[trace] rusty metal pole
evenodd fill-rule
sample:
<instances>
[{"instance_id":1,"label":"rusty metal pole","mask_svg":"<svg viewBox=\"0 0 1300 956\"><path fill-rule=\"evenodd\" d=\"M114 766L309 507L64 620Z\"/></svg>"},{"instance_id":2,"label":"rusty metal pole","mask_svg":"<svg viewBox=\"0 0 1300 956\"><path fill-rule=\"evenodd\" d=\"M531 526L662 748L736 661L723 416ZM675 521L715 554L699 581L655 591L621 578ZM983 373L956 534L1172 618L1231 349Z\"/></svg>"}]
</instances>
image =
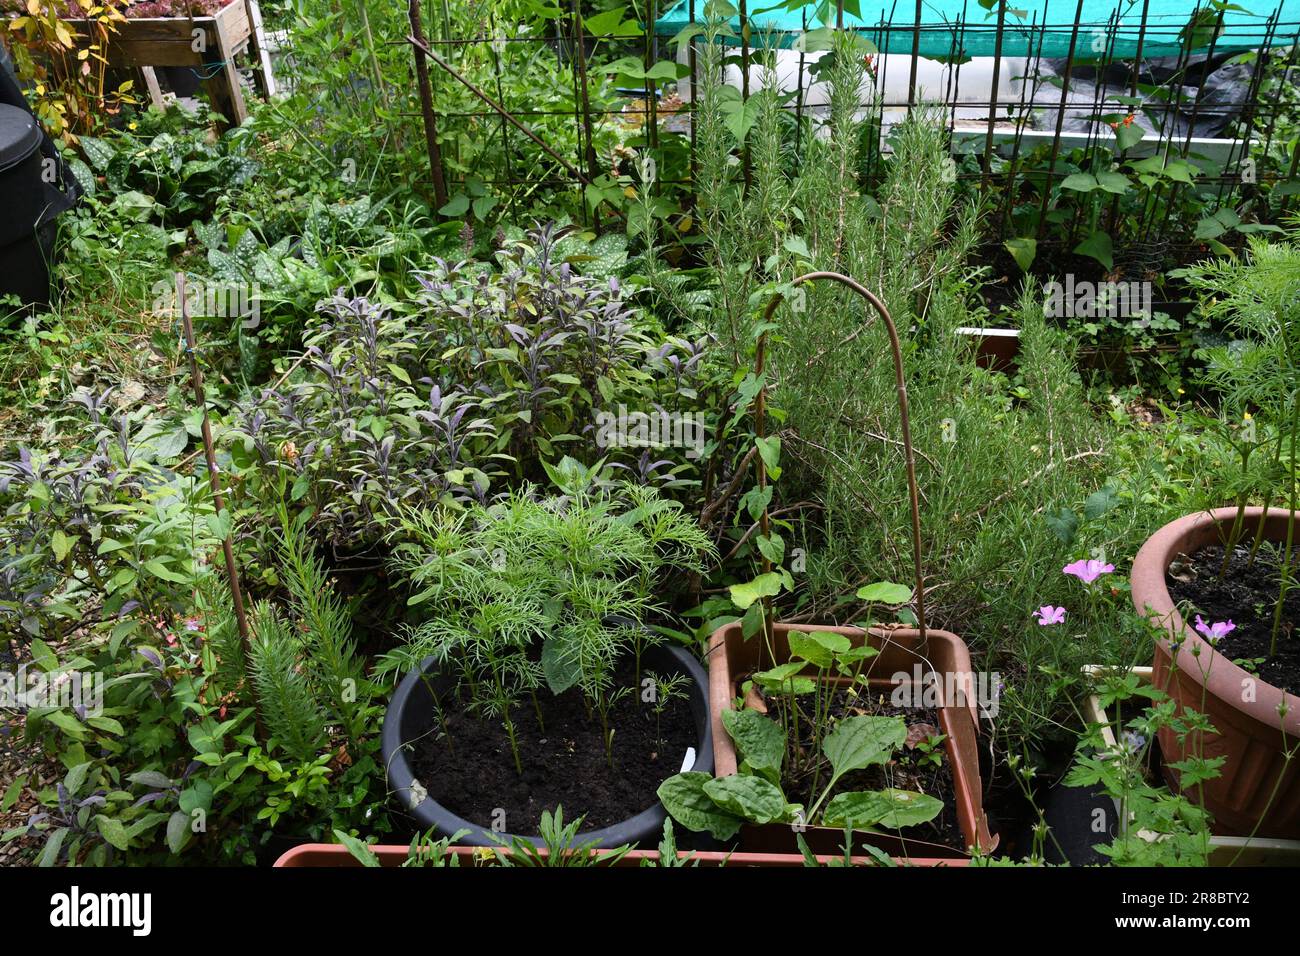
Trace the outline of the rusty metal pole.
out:
<instances>
[{"instance_id":1,"label":"rusty metal pole","mask_svg":"<svg viewBox=\"0 0 1300 956\"><path fill-rule=\"evenodd\" d=\"M589 95L586 52L585 47L585 30L581 7L577 0L573 2L573 19L578 72L580 85L580 94L585 141L585 160L588 178L595 180L599 174L599 165L594 145L594 130L592 122Z\"/></svg>"},{"instance_id":2,"label":"rusty metal pole","mask_svg":"<svg viewBox=\"0 0 1300 956\"><path fill-rule=\"evenodd\" d=\"M225 507L220 482L202 376L195 349L193 328L187 304L185 278L184 273L178 272L175 277L175 293L181 316L186 353L189 360L191 379L196 402L202 414L201 430L205 456L214 505L219 514ZM234 557L231 532L227 531L223 541L223 552L238 629L241 639L246 646L250 644L250 636L238 573Z\"/></svg>"},{"instance_id":3,"label":"rusty metal pole","mask_svg":"<svg viewBox=\"0 0 1300 956\"><path fill-rule=\"evenodd\" d=\"M911 515L914 592L920 639L923 644L927 635L919 494L911 429L911 418L901 343L896 324L884 303L873 293L849 276L832 271L817 271L801 275L793 280L792 288L820 280L828 280L844 285L862 297L881 318L887 330L895 373L895 383ZM763 315L763 331L759 337L756 349L755 375L761 379L765 372L768 333L776 310L785 297L778 291L769 299ZM761 439L766 437L766 399L767 387L765 383L760 386L754 401L755 434ZM764 598L764 626L766 635L771 636L771 598ZM765 535L770 533L770 520L766 506L760 518L760 532ZM766 468L761 460L757 463L759 488L765 488L767 483ZM772 562L764 555L762 567L765 574L773 569Z\"/></svg>"},{"instance_id":4,"label":"rusty metal pole","mask_svg":"<svg viewBox=\"0 0 1300 956\"><path fill-rule=\"evenodd\" d=\"M422 24L422 15L419 0L409 0L408 8L412 37L419 42L413 45L418 88L420 96L427 150L437 206L441 209L448 201L447 187L443 162L437 136L437 124L433 104L431 86L426 57L427 43Z\"/></svg>"}]
</instances>

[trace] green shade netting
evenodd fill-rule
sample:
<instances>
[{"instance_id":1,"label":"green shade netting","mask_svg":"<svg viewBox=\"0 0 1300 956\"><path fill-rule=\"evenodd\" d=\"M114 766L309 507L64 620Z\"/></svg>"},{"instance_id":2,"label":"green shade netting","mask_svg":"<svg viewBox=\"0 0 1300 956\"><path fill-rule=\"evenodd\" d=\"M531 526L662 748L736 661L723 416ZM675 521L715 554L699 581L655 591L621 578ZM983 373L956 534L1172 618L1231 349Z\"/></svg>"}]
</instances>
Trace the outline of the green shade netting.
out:
<instances>
[{"instance_id":1,"label":"green shade netting","mask_svg":"<svg viewBox=\"0 0 1300 956\"><path fill-rule=\"evenodd\" d=\"M1113 58L1134 57L1143 31L1142 57L1178 55L1184 42L1180 36L1199 4L1190 0L1083 0L1075 46L1075 59L1101 57L1108 47ZM930 58L993 56L996 43L996 15L970 0L925 0L920 7L919 55ZM1004 23L1003 56L1068 57L1079 0L1012 0ZM1251 9L1226 11L1223 30L1215 43L1215 53L1260 48L1268 43L1268 20L1276 14L1279 22L1272 45L1294 44L1300 25L1300 0L1282 0L1260 5L1247 1L1236 4ZM861 17L845 13L844 27L859 31L885 53L912 53L917 6L909 0L861 0ZM820 4L814 2L797 9L763 10L760 0L751 5L760 11L750 15L752 44L790 46L800 31L824 25L814 19ZM658 35L675 36L691 23L690 11L693 4L696 24L703 23L705 0L680 0L654 23ZM1209 47L1209 31L1203 31L1204 42L1192 47L1203 51ZM1113 44L1109 40L1111 19L1119 16ZM730 26L739 33L738 18L732 17ZM772 40L761 37L771 30Z\"/></svg>"}]
</instances>

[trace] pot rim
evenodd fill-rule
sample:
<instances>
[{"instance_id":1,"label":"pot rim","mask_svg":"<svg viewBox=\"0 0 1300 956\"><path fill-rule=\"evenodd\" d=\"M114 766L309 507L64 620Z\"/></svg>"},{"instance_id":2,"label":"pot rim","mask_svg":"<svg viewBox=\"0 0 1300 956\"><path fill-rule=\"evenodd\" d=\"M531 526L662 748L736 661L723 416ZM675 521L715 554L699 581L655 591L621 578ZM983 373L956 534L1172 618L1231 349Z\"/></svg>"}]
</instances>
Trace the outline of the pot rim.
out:
<instances>
[{"instance_id":1,"label":"pot rim","mask_svg":"<svg viewBox=\"0 0 1300 956\"><path fill-rule=\"evenodd\" d=\"M805 861L802 854L692 850L677 850L678 859L697 860L702 866L727 865L736 867L759 866L802 867ZM339 844L305 843L287 850L275 862L272 868L301 868L315 865L314 860L340 860L345 865L353 865L354 860L347 848ZM900 866L965 868L971 862L965 858L894 857ZM407 858L410 849L409 845L373 844L368 848L381 860L394 867ZM638 862L649 859L658 859L661 855L658 850L632 849L622 859ZM473 857L476 847L452 845L448 852L465 859ZM816 859L823 864L843 858L837 854L817 854ZM864 865L874 862L869 856L853 856L854 863ZM543 846L542 855L548 853Z\"/></svg>"},{"instance_id":2,"label":"pot rim","mask_svg":"<svg viewBox=\"0 0 1300 956\"><path fill-rule=\"evenodd\" d=\"M386 710L381 737L386 776L392 789L390 796L397 801L400 810L426 827L432 826L448 837L461 830L470 831L457 841L458 845L497 847L504 841L508 844L518 837L540 847L545 845L538 834L490 833L486 829L463 818L425 793L422 799L413 803L411 785L420 783L406 756L400 714L424 675L437 668L434 657L427 657L399 683ZM579 843L598 842L598 850L659 838L667 812L659 800L652 806L630 817L599 829L581 831L574 837ZM666 653L675 666L691 678L695 694L702 700L704 712L702 736L697 733L695 761L690 770L713 774L712 730L708 716L708 681L704 670L693 654L678 645L664 644L652 649Z\"/></svg>"},{"instance_id":3,"label":"pot rim","mask_svg":"<svg viewBox=\"0 0 1300 956\"><path fill-rule=\"evenodd\" d=\"M1195 551L1188 542L1211 529L1236 519L1237 507L1222 507L1185 515L1163 526L1147 540L1134 558L1130 580L1132 604L1139 615L1163 628L1167 635L1158 639L1157 653L1163 653L1173 661L1181 672L1203 685L1209 693L1229 706L1257 721L1300 738L1300 698L1245 670L1219 651L1184 621L1168 591L1166 573L1174 558ZM1300 515L1281 508L1270 508L1265 534L1272 541L1269 528L1275 523L1300 520ZM1256 689L1255 701L1241 701L1241 688L1246 680L1254 681ZM1258 520L1264 511L1263 507L1247 507L1244 513L1246 525ZM1181 650L1174 652L1170 639L1181 636ZM1285 719L1278 711L1283 705L1286 709Z\"/></svg>"}]
</instances>

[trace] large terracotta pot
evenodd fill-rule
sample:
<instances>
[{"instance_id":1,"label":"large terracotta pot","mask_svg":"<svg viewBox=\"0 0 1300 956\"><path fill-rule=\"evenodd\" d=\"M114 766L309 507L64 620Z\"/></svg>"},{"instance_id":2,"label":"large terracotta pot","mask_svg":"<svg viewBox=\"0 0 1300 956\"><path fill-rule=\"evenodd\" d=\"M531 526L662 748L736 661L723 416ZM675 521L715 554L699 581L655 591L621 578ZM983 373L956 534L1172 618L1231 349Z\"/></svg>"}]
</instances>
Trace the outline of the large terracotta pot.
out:
<instances>
[{"instance_id":1,"label":"large terracotta pot","mask_svg":"<svg viewBox=\"0 0 1300 956\"><path fill-rule=\"evenodd\" d=\"M337 844L303 844L286 852L273 864L274 868L328 867L333 868L362 866L345 847ZM748 853L731 853L715 851L679 851L679 857L698 861L702 867L799 867L804 865L804 859L783 854ZM403 845L373 845L369 848L377 857L382 867L400 867L408 857L410 847ZM656 850L632 850L613 865L621 868L640 867L645 860L657 861L661 855ZM459 867L470 867L482 861L482 848L452 846L447 852L459 858ZM967 866L967 860L913 858L895 861L901 865L927 867L946 866ZM818 861L824 864L839 859L838 855L817 855ZM856 865L873 865L875 861L866 857L854 857ZM548 850L539 847L540 854L545 856Z\"/></svg>"},{"instance_id":2,"label":"large terracotta pot","mask_svg":"<svg viewBox=\"0 0 1300 956\"><path fill-rule=\"evenodd\" d=\"M880 653L869 661L871 688L889 696L898 685L892 678L897 674L908 674L908 684L915 685L915 677L933 673L939 680L939 722L954 783L959 824L968 849L992 850L998 842L989 832L983 808L978 755L978 703L968 650L962 639L946 631L927 629L924 644L917 629L870 629L776 623L772 650L776 660L770 660L760 636L745 641L739 621L714 631L708 644L709 700L715 775L721 777L736 773L739 759L721 717L740 694L740 685L749 674L788 661L788 633L823 631L847 636L856 646L868 640ZM795 839L788 824L742 827L741 849L795 851ZM912 857L954 854L952 848L881 834L870 841L892 854ZM803 835L814 852L832 852L843 840L843 830L810 826Z\"/></svg>"},{"instance_id":3,"label":"large terracotta pot","mask_svg":"<svg viewBox=\"0 0 1300 956\"><path fill-rule=\"evenodd\" d=\"M1224 541L1238 510L1231 507L1182 517L1160 529L1144 545L1134 560L1131 583L1133 604L1140 614L1154 618L1167 636L1156 642L1153 683L1179 703L1207 715L1217 734L1191 734L1183 747L1170 729L1159 733L1169 785L1178 788L1178 773L1167 766L1192 754L1226 758L1218 778L1195 786L1186 795L1214 814L1217 833L1300 838L1300 767L1285 764L1283 748L1300 744L1300 698L1258 679L1218 652L1180 617L1166 586L1166 571L1175 558ZM1291 518L1285 510L1270 510L1264 529L1268 540L1284 541ZM1244 527L1253 534L1263 509L1248 508ZM1182 644L1174 652L1170 638Z\"/></svg>"}]
</instances>

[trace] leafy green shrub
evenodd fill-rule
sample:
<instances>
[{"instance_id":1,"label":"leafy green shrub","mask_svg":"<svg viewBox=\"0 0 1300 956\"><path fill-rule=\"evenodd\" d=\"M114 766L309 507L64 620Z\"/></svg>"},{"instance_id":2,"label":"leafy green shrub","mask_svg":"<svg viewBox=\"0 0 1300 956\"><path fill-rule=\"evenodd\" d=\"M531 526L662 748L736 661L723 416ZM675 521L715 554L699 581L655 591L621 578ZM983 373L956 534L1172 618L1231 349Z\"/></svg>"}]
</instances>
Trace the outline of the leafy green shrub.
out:
<instances>
[{"instance_id":1,"label":"leafy green shrub","mask_svg":"<svg viewBox=\"0 0 1300 956\"><path fill-rule=\"evenodd\" d=\"M79 180L92 196L100 190L99 176L110 196L135 196L142 208L150 208L162 227L173 229L210 217L220 197L247 184L258 172L258 163L231 146L229 139L210 140L204 116L195 117L175 106L164 114L152 110L141 115L134 130L122 131L103 138L82 137L79 142L89 166L73 163Z\"/></svg>"},{"instance_id":2,"label":"leafy green shrub","mask_svg":"<svg viewBox=\"0 0 1300 956\"><path fill-rule=\"evenodd\" d=\"M61 784L38 792L43 808L4 839L36 833L44 838L40 863L173 862L178 855L199 861L252 863L275 831L319 840L337 828L387 829L385 817L372 811L382 800L383 771L377 758L379 708L372 703L373 687L364 677L350 637L350 615L307 546L301 526L284 525L279 562L291 598L287 609L258 604L251 650L246 657L227 590L209 571L196 580L196 602L188 616L127 611L109 628L96 629L58 655L42 642L33 642L35 662L47 679L58 682L77 674L102 677L102 697L93 707L77 701L42 702L28 711L25 733L58 757L68 772Z\"/></svg>"},{"instance_id":3,"label":"leafy green shrub","mask_svg":"<svg viewBox=\"0 0 1300 956\"><path fill-rule=\"evenodd\" d=\"M314 513L320 532L338 545L356 546L375 541L393 507L434 499L447 503L485 500L492 483L544 480L544 463L565 456L624 469L641 481L669 489L687 484L696 468L687 448L604 447L598 416L621 406L704 416L700 343L655 336L641 327L615 279L593 280L551 256L560 237L545 229L503 255L503 270L436 262L417 301L388 308L364 299L333 298L321 308L324 321L307 335L309 363L282 388L267 390L244 407L231 453L250 493L279 500L278 486Z\"/></svg>"},{"instance_id":4,"label":"leafy green shrub","mask_svg":"<svg viewBox=\"0 0 1300 956\"><path fill-rule=\"evenodd\" d=\"M115 619L138 608L153 615L177 613L185 606L186 592L201 572L201 565L224 531L228 517L215 513L206 481L175 475L167 467L189 443L186 430L136 412L116 411L110 403L111 390L97 395L81 389L72 396L73 413L54 423L65 434L84 428L89 451L19 448L18 459L0 464L0 531L0 617L19 633L56 641L76 627Z\"/></svg>"}]
</instances>

